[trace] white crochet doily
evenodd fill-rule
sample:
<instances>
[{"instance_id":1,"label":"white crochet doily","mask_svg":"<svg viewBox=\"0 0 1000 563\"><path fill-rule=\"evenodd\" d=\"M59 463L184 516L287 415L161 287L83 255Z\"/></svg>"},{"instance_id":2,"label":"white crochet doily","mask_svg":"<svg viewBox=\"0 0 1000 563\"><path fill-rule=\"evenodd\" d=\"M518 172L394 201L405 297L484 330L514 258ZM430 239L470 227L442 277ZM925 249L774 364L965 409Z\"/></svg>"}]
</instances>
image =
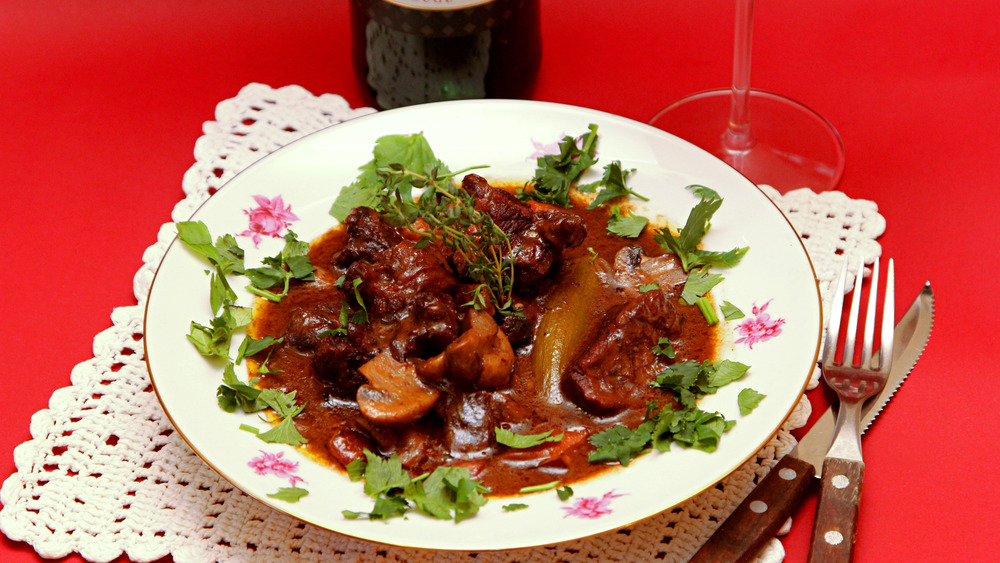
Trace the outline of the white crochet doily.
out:
<instances>
[{"instance_id":1,"label":"white crochet doily","mask_svg":"<svg viewBox=\"0 0 1000 563\"><path fill-rule=\"evenodd\" d=\"M356 540L307 525L254 501L216 474L175 433L154 396L143 359L143 314L146 297L157 265L175 233L173 224L164 224L143 257L144 264L133 279L137 305L117 308L112 313L113 326L94 337L94 358L73 368L70 386L55 391L47 409L36 412L31 421L31 439L15 448L16 472L4 481L1 492L0 527L10 539L30 543L41 556L54 558L76 552L91 561L109 561L123 554L136 561L150 561L170 555L177 561L475 561L479 562L559 560L563 562L645 560L683 561L689 558L777 461L796 444L789 431L804 425L811 411L808 400L802 400L785 426L756 456L716 486L673 509L622 530L558 545L508 553L441 553L411 550ZM254 161L305 134L375 110L350 108L343 98L329 94L314 96L296 85L277 89L251 83L232 99L221 102L194 147L196 162L182 179L186 197L173 209L172 220L183 221L221 185ZM886 226L874 203L849 199L843 193L800 190L782 196L769 192L802 235L827 296L844 254L872 259L882 251L875 241ZM784 552L776 539L759 558L767 562L782 561Z\"/></svg>"}]
</instances>

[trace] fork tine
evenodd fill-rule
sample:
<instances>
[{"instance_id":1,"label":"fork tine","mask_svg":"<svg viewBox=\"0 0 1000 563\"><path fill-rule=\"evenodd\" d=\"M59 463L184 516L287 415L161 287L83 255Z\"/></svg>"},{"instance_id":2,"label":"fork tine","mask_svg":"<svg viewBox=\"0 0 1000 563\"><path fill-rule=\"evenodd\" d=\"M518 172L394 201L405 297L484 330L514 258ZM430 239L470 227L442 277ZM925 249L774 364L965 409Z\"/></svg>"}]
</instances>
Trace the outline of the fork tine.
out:
<instances>
[{"instance_id":1,"label":"fork tine","mask_svg":"<svg viewBox=\"0 0 1000 563\"><path fill-rule=\"evenodd\" d=\"M831 307L831 317L827 328L826 339L824 343L824 364L833 364L835 361L842 315L843 299L846 281L848 260L845 256L838 279L837 287L834 292Z\"/></svg>"},{"instance_id":2,"label":"fork tine","mask_svg":"<svg viewBox=\"0 0 1000 563\"><path fill-rule=\"evenodd\" d=\"M872 272L869 297L866 312L862 352L860 365L867 368L871 366L875 319L877 300L880 265L880 259L876 257L872 268Z\"/></svg>"},{"instance_id":3,"label":"fork tine","mask_svg":"<svg viewBox=\"0 0 1000 563\"><path fill-rule=\"evenodd\" d=\"M842 365L854 365L855 348L861 292L860 290L863 279L864 261L861 259L856 277L851 303L850 312L848 322L847 333L845 336L845 346L842 361Z\"/></svg>"},{"instance_id":4,"label":"fork tine","mask_svg":"<svg viewBox=\"0 0 1000 563\"><path fill-rule=\"evenodd\" d=\"M881 331L881 340L879 370L886 373L890 370L893 358L894 338L894 320L895 316L894 297L894 260L890 258L888 264L886 275L886 286L883 309L883 315Z\"/></svg>"}]
</instances>

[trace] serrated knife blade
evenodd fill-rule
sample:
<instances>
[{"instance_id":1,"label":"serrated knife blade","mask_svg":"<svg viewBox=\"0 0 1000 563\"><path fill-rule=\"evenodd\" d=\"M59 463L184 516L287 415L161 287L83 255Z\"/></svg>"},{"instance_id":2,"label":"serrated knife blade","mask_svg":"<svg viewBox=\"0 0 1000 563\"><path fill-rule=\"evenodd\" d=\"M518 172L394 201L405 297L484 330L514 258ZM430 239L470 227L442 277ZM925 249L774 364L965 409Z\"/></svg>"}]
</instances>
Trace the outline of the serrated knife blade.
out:
<instances>
[{"instance_id":1,"label":"serrated knife blade","mask_svg":"<svg viewBox=\"0 0 1000 563\"><path fill-rule=\"evenodd\" d=\"M745 562L753 560L768 540L772 538L803 501L818 480L823 462L833 437L835 424L835 413L829 407L817 420L795 448L776 465L692 558L691 562ZM934 314L934 297L931 285L928 281L894 329L894 357L891 371L884 389L865 404L861 427L865 431L884 408L913 368L924 350L932 329Z\"/></svg>"}]
</instances>

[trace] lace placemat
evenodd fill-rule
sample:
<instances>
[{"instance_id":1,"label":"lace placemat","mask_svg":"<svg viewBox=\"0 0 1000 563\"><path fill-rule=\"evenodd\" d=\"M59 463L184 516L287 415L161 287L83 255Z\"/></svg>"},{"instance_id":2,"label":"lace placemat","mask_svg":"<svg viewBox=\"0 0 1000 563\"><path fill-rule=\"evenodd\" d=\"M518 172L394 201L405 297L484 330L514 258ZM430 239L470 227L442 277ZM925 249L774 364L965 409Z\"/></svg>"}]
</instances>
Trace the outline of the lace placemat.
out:
<instances>
[{"instance_id":1,"label":"lace placemat","mask_svg":"<svg viewBox=\"0 0 1000 563\"><path fill-rule=\"evenodd\" d=\"M478 561L683 561L690 557L778 460L796 444L789 430L804 426L811 412L808 400L802 400L785 426L757 455L715 487L673 509L622 530L562 544L512 552L463 553L419 551L356 540L307 525L255 501L221 478L194 454L172 428L152 392L143 358L143 311L156 266L176 232L172 223L162 225L156 241L143 255L144 264L133 278L137 305L116 308L111 315L113 326L94 337L94 358L74 367L70 386L54 392L47 408L31 417L31 439L14 449L16 472L4 481L0 494L0 528L10 539L30 543L41 556L54 558L76 552L91 561L109 561L123 554L136 561L150 561L170 555L177 561ZM205 199L247 165L304 134L374 111L370 108L352 109L343 98L328 93L317 97L296 85L276 89L252 83L216 108L215 121L206 122L194 150L196 162L183 177L184 199L173 209L172 220L186 220ZM850 199L842 193L798 190L782 196L767 190L801 235L818 273L824 298L829 294L844 255L864 257L867 262L882 253L876 239L886 227L873 202ZM782 561L784 553L777 539L758 558L767 563Z\"/></svg>"}]
</instances>

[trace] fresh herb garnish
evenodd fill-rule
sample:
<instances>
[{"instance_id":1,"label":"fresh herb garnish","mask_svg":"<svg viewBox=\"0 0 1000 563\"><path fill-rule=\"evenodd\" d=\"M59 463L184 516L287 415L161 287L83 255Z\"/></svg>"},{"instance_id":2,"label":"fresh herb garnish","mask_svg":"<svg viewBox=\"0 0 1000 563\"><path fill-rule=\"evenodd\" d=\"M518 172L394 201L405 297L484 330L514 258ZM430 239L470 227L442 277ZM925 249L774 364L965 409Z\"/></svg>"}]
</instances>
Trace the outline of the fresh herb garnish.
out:
<instances>
[{"instance_id":1,"label":"fresh herb garnish","mask_svg":"<svg viewBox=\"0 0 1000 563\"><path fill-rule=\"evenodd\" d=\"M627 185L627 176L636 170L623 170L619 161L614 161L604 167L604 174L600 180L592 184L593 189L597 191L597 195L588 206L588 209L594 209L613 199L627 195L632 195L644 201L648 201L648 199L632 190Z\"/></svg>"},{"instance_id":2,"label":"fresh herb garnish","mask_svg":"<svg viewBox=\"0 0 1000 563\"><path fill-rule=\"evenodd\" d=\"M331 210L333 215L342 221L359 200L379 211L393 224L406 227L420 236L416 247L421 248L438 243L454 251L467 265L466 274L479 285L473 290L469 305L481 309L491 303L503 314L519 314L513 300L514 266L507 234L497 227L489 214L476 209L474 197L456 184L452 178L472 168L452 173L446 165L437 159L422 134L385 136L377 141L373 160L361 168L361 174L355 182L343 190ZM417 200L414 190L422 190Z\"/></svg>"},{"instance_id":3,"label":"fresh herb garnish","mask_svg":"<svg viewBox=\"0 0 1000 563\"><path fill-rule=\"evenodd\" d=\"M628 238L637 238L642 232L650 220L645 217L625 212L618 206L613 206L610 210L610 215L607 227L608 232L620 236Z\"/></svg>"},{"instance_id":4,"label":"fresh herb garnish","mask_svg":"<svg viewBox=\"0 0 1000 563\"><path fill-rule=\"evenodd\" d=\"M245 274L252 283L246 289L254 294L274 302L280 302L288 293L292 279L303 281L313 281L315 269L312 265L308 255L309 247L308 243L299 240L294 232L288 231L284 238L285 242L283 249L275 256L262 259L263 267L246 269ZM280 285L283 289L277 293L269 290Z\"/></svg>"},{"instance_id":5,"label":"fresh herb garnish","mask_svg":"<svg viewBox=\"0 0 1000 563\"><path fill-rule=\"evenodd\" d=\"M747 415L755 409L766 395L762 394L751 388L745 388L738 394L738 404L741 415Z\"/></svg>"},{"instance_id":6,"label":"fresh herb garnish","mask_svg":"<svg viewBox=\"0 0 1000 563\"><path fill-rule=\"evenodd\" d=\"M223 384L217 388L217 397L220 408L231 413L239 409L246 413L257 413L267 407L267 403L260 399L261 390L253 386L254 380L249 384L239 381L235 373L233 363L228 363L225 368L223 374Z\"/></svg>"},{"instance_id":7,"label":"fresh herb garnish","mask_svg":"<svg viewBox=\"0 0 1000 563\"><path fill-rule=\"evenodd\" d=\"M284 393L275 389L264 389L257 398L271 408L280 419L278 423L266 432L259 434L258 438L269 443L278 443L296 446L302 445L308 442L298 431L293 422L293 418L302 412L305 406L296 404L296 392Z\"/></svg>"},{"instance_id":8,"label":"fresh herb garnish","mask_svg":"<svg viewBox=\"0 0 1000 563\"><path fill-rule=\"evenodd\" d=\"M542 156L537 159L537 166L534 177L525 188L518 192L519 197L566 207L570 206L570 190L588 168L596 163L597 135L598 125L590 124L587 131L577 139L566 135L559 144L560 154Z\"/></svg>"},{"instance_id":9,"label":"fresh herb garnish","mask_svg":"<svg viewBox=\"0 0 1000 563\"><path fill-rule=\"evenodd\" d=\"M552 481L540 484L522 487L519 491L520 494L527 494L549 490L555 489L561 481L557 480Z\"/></svg>"},{"instance_id":10,"label":"fresh herb garnish","mask_svg":"<svg viewBox=\"0 0 1000 563\"><path fill-rule=\"evenodd\" d=\"M438 466L433 472L413 478L403 469L397 453L388 458L382 458L366 449L364 460L358 459L347 465L353 481L357 477L365 480L364 490L366 494L376 500L372 512L341 511L345 518L352 519L364 518L383 519L403 515L414 508L430 516L441 519L453 519L456 523L475 515L487 501L485 496L490 490L471 479L468 469L463 467Z\"/></svg>"},{"instance_id":11,"label":"fresh herb garnish","mask_svg":"<svg viewBox=\"0 0 1000 563\"><path fill-rule=\"evenodd\" d=\"M739 308L727 301L724 301L720 308L724 318L728 321L731 320L735 320L746 317L745 315Z\"/></svg>"},{"instance_id":12,"label":"fresh herb garnish","mask_svg":"<svg viewBox=\"0 0 1000 563\"><path fill-rule=\"evenodd\" d=\"M248 325L252 319L252 313L249 309L233 305L228 301L222 305L220 313L210 321L209 327L192 321L187 338L196 348L200 354L207 357L228 358L232 335L235 331Z\"/></svg>"},{"instance_id":13,"label":"fresh herb garnish","mask_svg":"<svg viewBox=\"0 0 1000 563\"><path fill-rule=\"evenodd\" d=\"M548 442L558 442L563 438L564 432L552 437L552 430L537 434L524 435L516 434L504 428L496 427L495 432L497 442L506 446L520 449L533 447Z\"/></svg>"},{"instance_id":14,"label":"fresh herb garnish","mask_svg":"<svg viewBox=\"0 0 1000 563\"><path fill-rule=\"evenodd\" d=\"M280 489L275 493L266 496L291 503L297 502L302 498L308 495L308 491L298 487L285 487Z\"/></svg>"},{"instance_id":15,"label":"fresh herb garnish","mask_svg":"<svg viewBox=\"0 0 1000 563\"><path fill-rule=\"evenodd\" d=\"M557 489L556 488L557 495L560 500L565 501L572 497L574 493L573 489L569 485L565 485Z\"/></svg>"},{"instance_id":16,"label":"fresh herb garnish","mask_svg":"<svg viewBox=\"0 0 1000 563\"><path fill-rule=\"evenodd\" d=\"M710 267L730 267L736 265L748 251L748 247L737 248L726 252L707 251L697 248L711 227L711 219L722 203L722 199L717 192L704 186L692 185L686 187L700 197L699 203L690 211L684 227L675 236L668 226L657 230L654 237L661 247L677 255L681 262L682 268L689 274L681 296L683 302L689 305L697 305L710 325L717 323L718 319L709 301L704 298L711 289L723 279L721 275L708 273Z\"/></svg>"}]
</instances>

